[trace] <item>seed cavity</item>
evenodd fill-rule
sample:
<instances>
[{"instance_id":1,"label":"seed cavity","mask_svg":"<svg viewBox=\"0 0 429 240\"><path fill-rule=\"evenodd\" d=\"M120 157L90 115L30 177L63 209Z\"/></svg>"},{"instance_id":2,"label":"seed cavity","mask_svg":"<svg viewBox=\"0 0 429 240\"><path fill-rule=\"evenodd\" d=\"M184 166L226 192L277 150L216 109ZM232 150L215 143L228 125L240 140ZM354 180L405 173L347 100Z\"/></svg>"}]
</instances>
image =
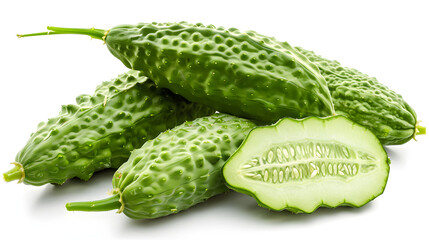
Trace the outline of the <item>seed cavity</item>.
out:
<instances>
[{"instance_id":1,"label":"seed cavity","mask_svg":"<svg viewBox=\"0 0 429 240\"><path fill-rule=\"evenodd\" d=\"M286 143L279 146L274 146L260 156L255 156L241 166L240 170L245 178L267 183L282 184L290 182L308 180L317 182L321 178L338 178L345 179L352 178L361 172L365 173L373 171L377 167L376 158L370 154L352 148L341 143L333 142L326 143L307 141L305 142Z\"/></svg>"}]
</instances>

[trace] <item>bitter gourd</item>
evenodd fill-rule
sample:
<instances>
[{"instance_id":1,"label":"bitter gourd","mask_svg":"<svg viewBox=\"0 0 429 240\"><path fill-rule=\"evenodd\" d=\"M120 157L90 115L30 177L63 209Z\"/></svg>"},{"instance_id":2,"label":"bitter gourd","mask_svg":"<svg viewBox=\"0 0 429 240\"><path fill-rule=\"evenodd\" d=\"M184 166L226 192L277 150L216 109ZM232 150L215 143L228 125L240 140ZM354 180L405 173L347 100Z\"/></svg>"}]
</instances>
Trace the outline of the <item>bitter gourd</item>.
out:
<instances>
[{"instance_id":1,"label":"bitter gourd","mask_svg":"<svg viewBox=\"0 0 429 240\"><path fill-rule=\"evenodd\" d=\"M167 88L191 101L202 103L212 107L219 111L267 123L273 123L285 116L300 118L307 116L326 116L333 115L334 111L331 97L325 81L316 66L305 57L289 45L251 31L241 32L234 28L227 29L181 22L182 23L142 23L135 25L123 25L115 27L109 30L47 27L50 32L20 35L19 37L54 34L84 34L104 41L111 53L119 59L129 68L142 71L159 86Z\"/></svg>"},{"instance_id":2,"label":"bitter gourd","mask_svg":"<svg viewBox=\"0 0 429 240\"><path fill-rule=\"evenodd\" d=\"M248 120L225 114L218 113L211 116L199 118L176 127L161 134L156 138L147 142L139 149L132 152L130 159L118 169L113 178L113 197L97 201L70 203L66 205L67 209L73 211L104 211L118 209L129 217L136 219L149 218L155 218L175 213L188 208L210 197L227 191L221 172L222 167L227 159L232 155L255 124Z\"/></svg>"},{"instance_id":3,"label":"bitter gourd","mask_svg":"<svg viewBox=\"0 0 429 240\"><path fill-rule=\"evenodd\" d=\"M380 140L385 145L403 144L407 142L415 136L426 132L424 127L418 125L418 123L415 111L403 99L400 95L382 84L375 78L362 73L355 69L344 67L338 62L323 58L311 51L306 50L300 47L296 47L296 49L317 65L321 71L326 80L331 93L335 109L337 114L343 115L360 124L370 129Z\"/></svg>"},{"instance_id":4,"label":"bitter gourd","mask_svg":"<svg viewBox=\"0 0 429 240\"><path fill-rule=\"evenodd\" d=\"M276 210L286 209L296 213L302 212L311 213L321 206L329 207L346 206L360 207L382 194L385 188L389 172L389 160L383 147L375 135L369 130L342 116L336 116L323 119L314 117L298 120L286 118L271 126L259 127L252 130L239 148L231 157L225 165L223 171L226 183L233 189L253 196L261 206Z\"/></svg>"},{"instance_id":5,"label":"bitter gourd","mask_svg":"<svg viewBox=\"0 0 429 240\"><path fill-rule=\"evenodd\" d=\"M48 183L62 184L68 179L75 177L88 180L94 172L107 168L117 168L127 160L133 149L141 147L146 140L155 138L158 134L187 120L214 113L213 109L200 104L190 102L183 98L172 93L168 90L159 88L140 72L132 70L110 81L105 82L98 86L93 96L83 95L76 98L77 105L64 105L59 115L39 124L37 130L33 133L25 146L17 155L14 163L16 167L3 175L6 181L18 180L28 184L39 186Z\"/></svg>"}]
</instances>

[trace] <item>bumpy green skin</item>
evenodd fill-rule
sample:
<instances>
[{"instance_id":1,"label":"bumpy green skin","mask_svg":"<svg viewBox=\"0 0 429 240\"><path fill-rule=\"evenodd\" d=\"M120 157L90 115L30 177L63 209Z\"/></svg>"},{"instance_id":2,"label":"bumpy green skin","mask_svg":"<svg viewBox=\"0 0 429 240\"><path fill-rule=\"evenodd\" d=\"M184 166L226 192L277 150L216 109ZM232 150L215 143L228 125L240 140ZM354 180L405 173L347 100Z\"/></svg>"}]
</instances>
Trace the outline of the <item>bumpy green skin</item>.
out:
<instances>
[{"instance_id":1,"label":"bumpy green skin","mask_svg":"<svg viewBox=\"0 0 429 240\"><path fill-rule=\"evenodd\" d=\"M112 28L105 37L106 44L111 53L118 58L129 68L142 71L159 86L167 88L191 101L202 103L212 107L219 111L267 123L272 123L285 116L299 118L307 116L328 116L333 114L333 104L325 81L316 66L289 45L253 32L241 32L234 28L229 29L217 28L211 25L207 26L200 24L193 24L183 23L143 23L135 25L123 25Z\"/></svg>"},{"instance_id":2,"label":"bumpy green skin","mask_svg":"<svg viewBox=\"0 0 429 240\"><path fill-rule=\"evenodd\" d=\"M346 116L355 122L360 124L371 130L380 140L385 145L389 145L402 144L407 142L415 135L417 119L415 111L404 101L402 97L379 82L374 78L360 72L358 70L341 66L339 62L325 59L312 52L296 46L296 49L317 65L321 71L326 80L331 93L336 113L342 115Z\"/></svg>"},{"instance_id":3,"label":"bumpy green skin","mask_svg":"<svg viewBox=\"0 0 429 240\"><path fill-rule=\"evenodd\" d=\"M165 89L157 88L155 84L138 71L131 71L98 86L93 96L83 95L77 97L77 105L65 105L57 117L49 119L49 121L40 123L36 132L32 134L25 147L17 154L16 162L23 164L25 174L24 183L38 186L48 183L62 184L68 179L75 177L88 180L94 172L107 168L117 168L128 159L133 149L141 147L147 140L155 138L158 134L183 122L198 117L212 114L214 110L201 104L191 103Z\"/></svg>"},{"instance_id":4,"label":"bumpy green skin","mask_svg":"<svg viewBox=\"0 0 429 240\"><path fill-rule=\"evenodd\" d=\"M250 121L225 114L218 113L208 117L203 117L183 124L161 134L153 140L146 142L143 147L133 152L129 160L118 169L113 178L113 187L121 192L124 206L124 213L128 216L135 219L150 218L155 218L168 215L188 208L213 196L227 191L221 172L221 169L228 158L232 155L255 124Z\"/></svg>"}]
</instances>

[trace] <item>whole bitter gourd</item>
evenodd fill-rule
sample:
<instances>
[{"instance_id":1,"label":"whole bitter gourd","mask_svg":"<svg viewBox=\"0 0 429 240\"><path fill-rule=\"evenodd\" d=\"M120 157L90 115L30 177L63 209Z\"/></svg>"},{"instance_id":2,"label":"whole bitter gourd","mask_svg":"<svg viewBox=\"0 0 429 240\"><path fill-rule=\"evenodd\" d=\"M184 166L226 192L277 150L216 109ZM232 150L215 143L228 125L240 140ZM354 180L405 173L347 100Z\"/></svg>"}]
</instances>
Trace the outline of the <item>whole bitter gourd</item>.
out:
<instances>
[{"instance_id":1,"label":"whole bitter gourd","mask_svg":"<svg viewBox=\"0 0 429 240\"><path fill-rule=\"evenodd\" d=\"M425 134L425 128L418 125L417 117L415 112L400 95L382 84L375 78L362 73L355 69L345 67L341 66L339 62L325 59L311 51L306 50L300 47L296 47L296 49L317 65L321 71L326 80L331 93L336 112L338 114L346 116L356 122L370 129L380 140L385 145L403 144L419 134Z\"/></svg>"},{"instance_id":2,"label":"whole bitter gourd","mask_svg":"<svg viewBox=\"0 0 429 240\"><path fill-rule=\"evenodd\" d=\"M307 116L326 116L333 115L334 111L330 94L325 81L318 68L305 57L289 45L251 31L241 32L234 28L227 29L181 22L182 23L142 23L135 25L123 25L115 27L109 30L47 27L50 32L20 35L19 37L54 34L84 34L104 41L111 53L119 59L129 68L142 71L159 86L167 88L191 101L202 103L212 107L219 111L267 123L273 123L285 116L299 118Z\"/></svg>"},{"instance_id":3,"label":"whole bitter gourd","mask_svg":"<svg viewBox=\"0 0 429 240\"><path fill-rule=\"evenodd\" d=\"M39 124L37 130L31 136L24 148L17 154L15 162L16 167L3 175L6 181L18 180L28 184L39 186L48 183L62 184L68 179L75 177L85 180L89 179L94 172L107 168L117 168L128 159L133 149L141 147L144 142L155 137L162 132L189 120L214 113L213 109L196 103L192 103L183 98L172 93L168 90L159 88L140 72L132 70L110 81L103 83L97 87L93 96L83 95L76 98L77 105L64 105L58 116Z\"/></svg>"},{"instance_id":4,"label":"whole bitter gourd","mask_svg":"<svg viewBox=\"0 0 429 240\"><path fill-rule=\"evenodd\" d=\"M156 138L147 142L139 149L132 152L130 159L118 169L113 178L113 196L106 199L90 202L67 203L66 208L71 211L104 211L118 209L129 217L137 219L162 217L188 208L213 196L227 191L221 172L222 167L227 159L232 155L255 124L248 120L225 114L218 113L211 116L199 118L176 127L161 134Z\"/></svg>"}]
</instances>

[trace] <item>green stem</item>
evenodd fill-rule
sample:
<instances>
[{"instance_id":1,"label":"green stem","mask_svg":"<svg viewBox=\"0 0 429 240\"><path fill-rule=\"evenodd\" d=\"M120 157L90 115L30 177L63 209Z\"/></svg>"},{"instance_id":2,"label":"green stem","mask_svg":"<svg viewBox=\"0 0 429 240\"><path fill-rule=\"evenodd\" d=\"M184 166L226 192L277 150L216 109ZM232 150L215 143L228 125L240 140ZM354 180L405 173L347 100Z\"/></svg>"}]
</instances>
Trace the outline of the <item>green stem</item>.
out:
<instances>
[{"instance_id":1,"label":"green stem","mask_svg":"<svg viewBox=\"0 0 429 240\"><path fill-rule=\"evenodd\" d=\"M16 166L7 172L3 174L4 179L6 182L10 182L16 180L17 180L20 182L21 182L23 178L23 174L22 165L18 164L12 163Z\"/></svg>"},{"instance_id":2,"label":"green stem","mask_svg":"<svg viewBox=\"0 0 429 240\"><path fill-rule=\"evenodd\" d=\"M416 135L422 135L426 134L426 127L418 125L416 127L417 132L416 130Z\"/></svg>"},{"instance_id":3,"label":"green stem","mask_svg":"<svg viewBox=\"0 0 429 240\"><path fill-rule=\"evenodd\" d=\"M107 30L91 28L64 28L48 26L47 29L50 31L44 32L25 34L16 34L19 38L23 37L40 36L44 35L63 34L75 34L86 35L96 39L103 40L104 42L105 38L105 37L108 32Z\"/></svg>"},{"instance_id":4,"label":"green stem","mask_svg":"<svg viewBox=\"0 0 429 240\"><path fill-rule=\"evenodd\" d=\"M66 207L68 211L107 211L112 210L119 209L123 206L122 205L120 201L120 194L116 194L111 197L104 199L95 201L81 202L76 202L68 203L67 202Z\"/></svg>"}]
</instances>

